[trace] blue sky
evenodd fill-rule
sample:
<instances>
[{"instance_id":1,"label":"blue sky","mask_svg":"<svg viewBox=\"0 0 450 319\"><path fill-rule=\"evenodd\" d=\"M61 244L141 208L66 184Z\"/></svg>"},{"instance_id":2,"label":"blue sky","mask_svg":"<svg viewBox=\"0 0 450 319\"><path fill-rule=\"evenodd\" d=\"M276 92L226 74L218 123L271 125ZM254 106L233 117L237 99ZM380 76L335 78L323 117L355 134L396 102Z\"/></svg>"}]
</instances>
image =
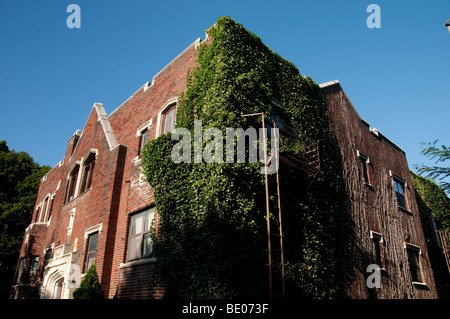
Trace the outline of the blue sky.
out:
<instances>
[{"instance_id":1,"label":"blue sky","mask_svg":"<svg viewBox=\"0 0 450 319\"><path fill-rule=\"evenodd\" d=\"M6 140L10 149L28 152L39 164L54 166L64 157L67 141L77 129L83 129L94 102L102 102L108 115L190 44L200 37L204 39L204 31L221 16L229 16L260 37L270 48L295 64L302 74L311 76L318 84L338 79L361 117L403 149L410 165L430 162L420 154L420 142L439 140L439 144L450 146L450 132L448 125L450 114L450 34L443 25L450 16L450 1L446 0L382 0L250 1L246 0L208 1L168 1L132 0L128 1L46 0L38 1L0 0L0 140ZM81 29L69 29L66 24L68 5L74 3L81 7ZM381 28L368 29L366 22L369 15L366 10L370 3L378 4L381 10Z\"/></svg>"}]
</instances>

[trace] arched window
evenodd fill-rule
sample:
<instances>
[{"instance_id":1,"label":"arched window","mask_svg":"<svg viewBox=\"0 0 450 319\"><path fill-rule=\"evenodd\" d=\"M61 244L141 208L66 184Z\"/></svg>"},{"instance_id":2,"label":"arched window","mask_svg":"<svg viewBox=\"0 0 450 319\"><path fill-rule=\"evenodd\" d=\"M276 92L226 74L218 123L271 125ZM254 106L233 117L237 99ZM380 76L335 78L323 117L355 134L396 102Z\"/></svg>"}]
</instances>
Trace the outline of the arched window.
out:
<instances>
[{"instance_id":1,"label":"arched window","mask_svg":"<svg viewBox=\"0 0 450 319\"><path fill-rule=\"evenodd\" d=\"M175 128L176 115L177 107L176 103L175 103L169 107L162 115L162 134L164 134L168 132L173 132Z\"/></svg>"},{"instance_id":2,"label":"arched window","mask_svg":"<svg viewBox=\"0 0 450 319\"><path fill-rule=\"evenodd\" d=\"M178 97L172 97L161 107L158 113L157 125L156 130L156 136L160 136L168 132L173 132L175 129L176 120L177 106Z\"/></svg>"},{"instance_id":3,"label":"arched window","mask_svg":"<svg viewBox=\"0 0 450 319\"><path fill-rule=\"evenodd\" d=\"M77 163L74 168L72 170L69 176L69 179L67 185L66 191L66 195L65 202L69 202L70 201L75 197L76 187L78 177L79 169L80 166Z\"/></svg>"},{"instance_id":4,"label":"arched window","mask_svg":"<svg viewBox=\"0 0 450 319\"><path fill-rule=\"evenodd\" d=\"M39 222L45 222L45 217L47 209L49 198L49 196L47 196L44 200L43 206L40 217L39 218Z\"/></svg>"},{"instance_id":5,"label":"arched window","mask_svg":"<svg viewBox=\"0 0 450 319\"><path fill-rule=\"evenodd\" d=\"M82 193L87 190L91 188L91 185L92 179L95 163L96 154L92 152L91 152L87 158L86 159L83 165L83 169L81 182L80 193Z\"/></svg>"}]
</instances>

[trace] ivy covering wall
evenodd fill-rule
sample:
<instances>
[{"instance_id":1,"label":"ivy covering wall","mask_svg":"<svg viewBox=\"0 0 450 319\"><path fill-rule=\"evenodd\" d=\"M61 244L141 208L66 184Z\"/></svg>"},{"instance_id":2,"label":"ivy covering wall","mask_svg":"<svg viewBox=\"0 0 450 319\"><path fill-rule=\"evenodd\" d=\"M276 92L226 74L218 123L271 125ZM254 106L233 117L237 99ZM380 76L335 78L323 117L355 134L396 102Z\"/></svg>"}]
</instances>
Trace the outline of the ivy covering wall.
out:
<instances>
[{"instance_id":1,"label":"ivy covering wall","mask_svg":"<svg viewBox=\"0 0 450 319\"><path fill-rule=\"evenodd\" d=\"M212 127L221 129L225 138L225 128L261 128L261 117L242 117L242 114L263 112L270 118L271 98L279 100L283 106L283 115L288 124L297 130L300 144L304 135L318 141L320 150L321 170L307 191L305 185L305 176L292 169L281 167L280 172L285 250L287 297L332 298L338 293L336 255L342 184L340 173L340 158L334 136L329 125L324 98L318 85L310 78L302 76L294 65L269 49L259 38L228 17L221 17L207 32L208 38L200 46L197 58L199 66L187 74L188 85L177 107L176 127L189 128L193 143L194 119L202 121L203 131ZM150 142L144 147L142 160L145 175L153 189L160 222L154 241L154 252L159 270L169 278L167 297L180 295L191 298L263 297L268 295L267 246L264 182L264 175L260 173L261 163L173 163L171 156L173 146L178 143L169 133ZM279 265L274 262L274 278L279 274ZM209 142L203 141L204 149Z\"/></svg>"},{"instance_id":2,"label":"ivy covering wall","mask_svg":"<svg viewBox=\"0 0 450 319\"><path fill-rule=\"evenodd\" d=\"M430 216L432 216L438 230L446 231L450 231L450 202L444 190L433 181L429 179L416 174L411 171L410 173L418 204L422 222L425 232L429 236L435 236Z\"/></svg>"}]
</instances>

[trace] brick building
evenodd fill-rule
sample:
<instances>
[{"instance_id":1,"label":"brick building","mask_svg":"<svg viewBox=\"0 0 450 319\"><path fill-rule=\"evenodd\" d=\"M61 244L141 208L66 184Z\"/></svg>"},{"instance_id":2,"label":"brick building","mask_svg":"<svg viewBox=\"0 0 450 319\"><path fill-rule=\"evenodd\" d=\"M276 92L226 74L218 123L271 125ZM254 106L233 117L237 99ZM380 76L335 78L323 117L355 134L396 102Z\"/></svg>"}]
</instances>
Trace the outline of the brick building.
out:
<instances>
[{"instance_id":1,"label":"brick building","mask_svg":"<svg viewBox=\"0 0 450 319\"><path fill-rule=\"evenodd\" d=\"M149 234L152 221L158 226L158 214L154 206L152 188L142 180L140 152L145 142L174 129L177 99L187 87L186 73L196 65L196 50L201 42L199 38L156 75L108 116L101 103L95 103L82 131L78 130L69 140L65 157L42 179L31 224L26 230L16 275L12 298L20 298L32 287L38 287L33 293L41 298L69 298L91 264L95 263L102 289L108 298L161 298L165 289L165 281L154 271L155 259L150 257L152 246ZM411 185L408 166L404 152L359 117L337 81L321 85L327 101L331 124L337 138L343 161L343 173L346 187L342 247L340 264L342 268L345 296L352 298L369 298L375 294L380 298L436 298L436 290L415 200ZM369 290L366 285L367 265L377 263L382 267L382 284L385 289Z\"/></svg>"},{"instance_id":2,"label":"brick building","mask_svg":"<svg viewBox=\"0 0 450 319\"><path fill-rule=\"evenodd\" d=\"M326 98L331 125L339 145L342 159L342 174L344 178L346 194L344 201L341 246L341 267L343 275L342 282L347 296L351 298L438 298L423 229L407 162L404 151L360 117L337 80L320 85ZM366 280L369 274L366 267L371 264L378 264L381 268L381 289L367 289Z\"/></svg>"}]
</instances>

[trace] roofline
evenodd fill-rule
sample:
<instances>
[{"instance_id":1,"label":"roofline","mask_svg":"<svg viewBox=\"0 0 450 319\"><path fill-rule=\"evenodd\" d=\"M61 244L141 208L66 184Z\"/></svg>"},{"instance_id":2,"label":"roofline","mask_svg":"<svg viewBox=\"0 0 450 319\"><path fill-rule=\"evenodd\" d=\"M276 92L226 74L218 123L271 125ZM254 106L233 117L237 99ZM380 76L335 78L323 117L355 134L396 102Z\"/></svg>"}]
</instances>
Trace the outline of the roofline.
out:
<instances>
[{"instance_id":1,"label":"roofline","mask_svg":"<svg viewBox=\"0 0 450 319\"><path fill-rule=\"evenodd\" d=\"M365 123L369 128L370 132L372 133L379 138L381 137L385 139L386 141L399 150L404 154L406 154L406 152L396 144L375 128L371 126L368 122L361 118L357 111L346 94L339 81L337 80L333 80L318 85L322 89L335 85L339 85L342 91L347 97L348 100L354 109L355 109L356 113L361 121Z\"/></svg>"},{"instance_id":2,"label":"roofline","mask_svg":"<svg viewBox=\"0 0 450 319\"><path fill-rule=\"evenodd\" d=\"M126 100L113 111L110 113L108 117L112 115L131 99L132 97L142 90L146 91L146 90L154 85L155 81L155 79L167 69L172 64L182 56L187 51L194 45L197 47L202 41L200 37L199 37L185 49L172 60L155 75L153 76L151 84L148 80L143 86L142 86Z\"/></svg>"}]
</instances>

